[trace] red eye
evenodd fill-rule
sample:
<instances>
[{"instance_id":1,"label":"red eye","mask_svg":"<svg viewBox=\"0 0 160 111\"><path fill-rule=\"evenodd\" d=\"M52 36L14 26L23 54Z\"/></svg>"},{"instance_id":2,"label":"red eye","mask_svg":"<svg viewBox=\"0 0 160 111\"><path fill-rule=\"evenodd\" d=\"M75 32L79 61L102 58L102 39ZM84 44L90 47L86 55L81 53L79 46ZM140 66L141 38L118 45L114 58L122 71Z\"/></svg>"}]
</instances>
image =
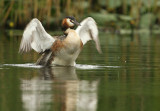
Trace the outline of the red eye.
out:
<instances>
[{"instance_id":1,"label":"red eye","mask_svg":"<svg viewBox=\"0 0 160 111\"><path fill-rule=\"evenodd\" d=\"M69 21L73 23L73 20L71 20Z\"/></svg>"}]
</instances>

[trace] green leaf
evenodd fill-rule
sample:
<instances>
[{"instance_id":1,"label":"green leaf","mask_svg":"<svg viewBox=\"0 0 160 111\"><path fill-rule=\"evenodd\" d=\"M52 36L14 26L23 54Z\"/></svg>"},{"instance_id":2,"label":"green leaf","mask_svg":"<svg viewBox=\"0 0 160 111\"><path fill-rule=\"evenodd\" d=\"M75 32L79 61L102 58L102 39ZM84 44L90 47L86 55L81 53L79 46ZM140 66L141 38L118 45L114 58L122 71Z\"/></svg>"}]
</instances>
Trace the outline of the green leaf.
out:
<instances>
[{"instance_id":1,"label":"green leaf","mask_svg":"<svg viewBox=\"0 0 160 111\"><path fill-rule=\"evenodd\" d=\"M150 24L153 24L156 18L155 17L152 13L149 13L145 14L141 16L140 25L141 28L148 28L152 25Z\"/></svg>"},{"instance_id":2,"label":"green leaf","mask_svg":"<svg viewBox=\"0 0 160 111\"><path fill-rule=\"evenodd\" d=\"M90 16L91 16L96 20L99 25L103 25L107 23L108 22L112 22L110 21L114 22L118 21L117 20L116 14L100 13L91 13Z\"/></svg>"},{"instance_id":3,"label":"green leaf","mask_svg":"<svg viewBox=\"0 0 160 111\"><path fill-rule=\"evenodd\" d=\"M119 15L119 18L124 21L130 21L134 19L130 16L124 15Z\"/></svg>"},{"instance_id":4,"label":"green leaf","mask_svg":"<svg viewBox=\"0 0 160 111\"><path fill-rule=\"evenodd\" d=\"M107 5L108 5L109 8L114 8L118 7L122 5L122 1L120 0L109 0Z\"/></svg>"}]
</instances>

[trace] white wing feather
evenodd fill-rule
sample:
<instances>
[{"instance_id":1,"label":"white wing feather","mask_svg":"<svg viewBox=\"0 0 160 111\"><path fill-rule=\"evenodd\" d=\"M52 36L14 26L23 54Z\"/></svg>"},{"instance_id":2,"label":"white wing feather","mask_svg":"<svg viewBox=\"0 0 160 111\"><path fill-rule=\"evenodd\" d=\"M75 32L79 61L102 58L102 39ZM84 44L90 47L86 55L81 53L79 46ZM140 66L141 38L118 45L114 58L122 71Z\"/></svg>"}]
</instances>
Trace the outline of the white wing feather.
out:
<instances>
[{"instance_id":1,"label":"white wing feather","mask_svg":"<svg viewBox=\"0 0 160 111\"><path fill-rule=\"evenodd\" d=\"M96 44L96 47L99 53L101 53L101 49L98 36L98 29L96 23L94 19L90 17L89 17L85 19L80 23L80 25L76 30L76 31L79 35L82 41L83 45L84 45L90 40L94 40Z\"/></svg>"},{"instance_id":2,"label":"white wing feather","mask_svg":"<svg viewBox=\"0 0 160 111\"><path fill-rule=\"evenodd\" d=\"M55 40L55 39L46 32L41 23L38 19L34 18L35 19L32 19L30 23L27 26L23 34L23 35L20 46L19 52L27 52L31 50L32 49L33 49L37 52L43 52L47 49L51 48L52 45Z\"/></svg>"}]
</instances>

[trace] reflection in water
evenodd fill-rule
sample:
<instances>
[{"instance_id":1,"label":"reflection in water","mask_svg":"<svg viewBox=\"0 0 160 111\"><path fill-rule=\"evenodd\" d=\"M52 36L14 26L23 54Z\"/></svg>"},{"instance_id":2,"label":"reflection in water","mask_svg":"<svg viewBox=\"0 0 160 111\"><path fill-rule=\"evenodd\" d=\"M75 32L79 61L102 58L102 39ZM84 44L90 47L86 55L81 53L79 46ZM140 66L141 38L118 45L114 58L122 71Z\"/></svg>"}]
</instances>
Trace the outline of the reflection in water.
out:
<instances>
[{"instance_id":1,"label":"reflection in water","mask_svg":"<svg viewBox=\"0 0 160 111\"><path fill-rule=\"evenodd\" d=\"M45 82L47 81L40 80L37 78L33 78L30 80L22 80L22 87L21 85L22 93L22 99L24 106L25 109L27 109L27 111L35 111L46 110L50 108L48 104L49 104L52 98L52 95L49 93L52 89L51 84L47 83Z\"/></svg>"},{"instance_id":2,"label":"reflection in water","mask_svg":"<svg viewBox=\"0 0 160 111\"><path fill-rule=\"evenodd\" d=\"M77 107L78 109L78 111L96 111L97 107L97 92L98 88L97 90L98 81L94 81L90 82L91 81L82 80L81 82L80 80L80 84L79 91L80 89L79 96L79 102Z\"/></svg>"},{"instance_id":3,"label":"reflection in water","mask_svg":"<svg viewBox=\"0 0 160 111\"><path fill-rule=\"evenodd\" d=\"M22 80L21 88L22 90L22 95L23 107L28 111L36 111L54 109L60 111L58 110L65 111L76 111L74 110L80 111L84 110L89 111L96 111L97 105L97 91L98 81L94 80L95 81L79 80L78 78L74 67L52 67L50 68L44 68L40 69L40 77L31 78L30 80Z\"/></svg>"}]
</instances>

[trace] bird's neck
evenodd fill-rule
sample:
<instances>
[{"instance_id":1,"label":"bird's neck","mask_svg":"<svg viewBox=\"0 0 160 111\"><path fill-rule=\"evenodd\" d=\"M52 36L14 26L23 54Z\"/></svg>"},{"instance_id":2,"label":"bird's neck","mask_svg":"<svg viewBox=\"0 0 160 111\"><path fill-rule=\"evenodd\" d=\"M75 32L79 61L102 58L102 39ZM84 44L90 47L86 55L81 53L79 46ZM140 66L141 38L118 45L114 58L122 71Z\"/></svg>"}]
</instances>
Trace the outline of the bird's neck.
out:
<instances>
[{"instance_id":1,"label":"bird's neck","mask_svg":"<svg viewBox=\"0 0 160 111\"><path fill-rule=\"evenodd\" d=\"M68 34L70 30L70 28L65 28L67 29L63 30L63 32L65 35L69 35Z\"/></svg>"},{"instance_id":2,"label":"bird's neck","mask_svg":"<svg viewBox=\"0 0 160 111\"><path fill-rule=\"evenodd\" d=\"M64 32L70 27L63 26L62 27L62 31Z\"/></svg>"},{"instance_id":3,"label":"bird's neck","mask_svg":"<svg viewBox=\"0 0 160 111\"><path fill-rule=\"evenodd\" d=\"M74 26L72 27L66 26L68 25L63 25L62 28L63 33L66 35L68 35L68 34L69 31L67 31L74 28Z\"/></svg>"}]
</instances>

